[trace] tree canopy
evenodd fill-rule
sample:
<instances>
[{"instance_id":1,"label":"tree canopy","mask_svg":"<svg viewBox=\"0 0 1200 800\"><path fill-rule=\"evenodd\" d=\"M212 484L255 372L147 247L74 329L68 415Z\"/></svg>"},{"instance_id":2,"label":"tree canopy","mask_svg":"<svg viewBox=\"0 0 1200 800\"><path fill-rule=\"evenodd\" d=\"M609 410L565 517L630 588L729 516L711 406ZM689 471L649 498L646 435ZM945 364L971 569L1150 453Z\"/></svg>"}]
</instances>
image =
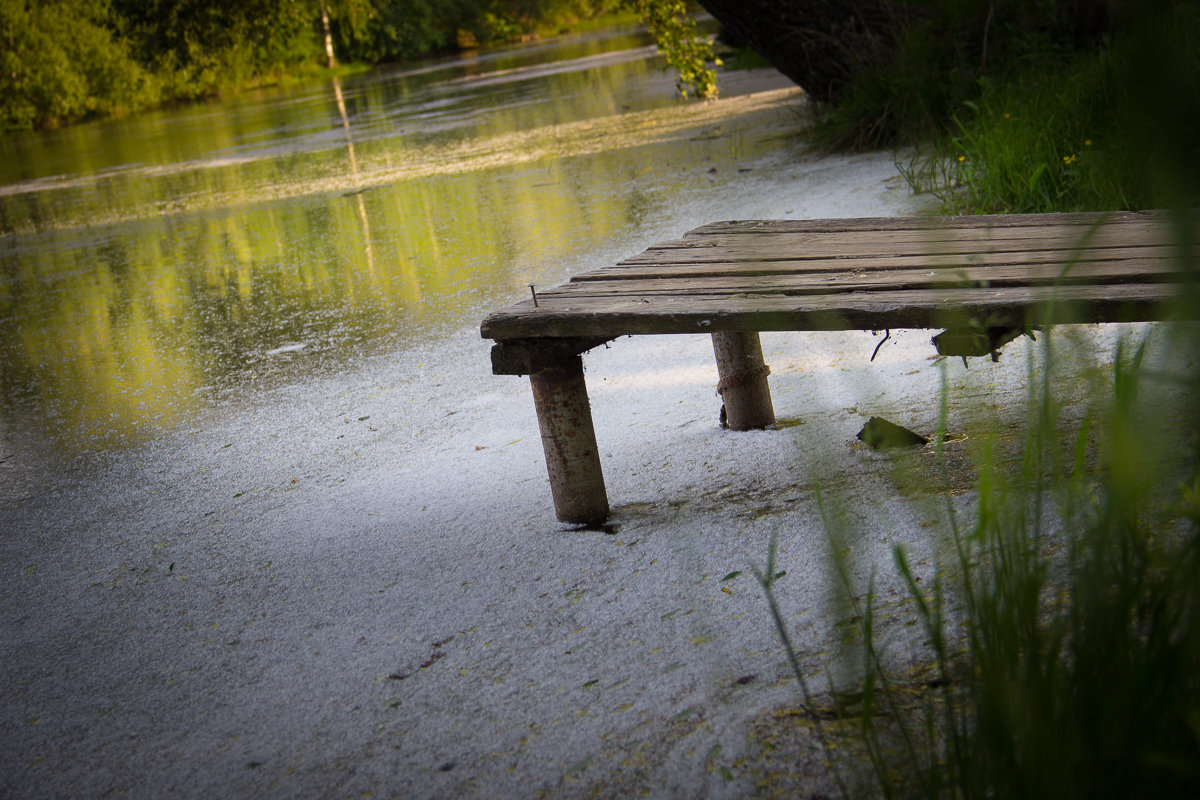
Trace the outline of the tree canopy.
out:
<instances>
[{"instance_id":1,"label":"tree canopy","mask_svg":"<svg viewBox=\"0 0 1200 800\"><path fill-rule=\"evenodd\" d=\"M514 39L547 29L555 31L617 8L623 0L0 0L0 128L48 127L92 116L118 114L174 100L197 98L277 80L280 76L326 65L326 31L339 61L373 64L400 61L451 49Z\"/></svg>"}]
</instances>

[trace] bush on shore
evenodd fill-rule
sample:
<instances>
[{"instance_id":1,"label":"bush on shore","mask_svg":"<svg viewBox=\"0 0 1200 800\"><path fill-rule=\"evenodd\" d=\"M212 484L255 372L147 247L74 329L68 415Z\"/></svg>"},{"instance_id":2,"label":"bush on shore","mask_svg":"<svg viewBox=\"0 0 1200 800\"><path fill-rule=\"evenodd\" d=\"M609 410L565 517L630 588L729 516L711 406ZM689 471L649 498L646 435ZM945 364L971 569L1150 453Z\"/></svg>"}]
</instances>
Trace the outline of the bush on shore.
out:
<instances>
[{"instance_id":1,"label":"bush on shore","mask_svg":"<svg viewBox=\"0 0 1200 800\"><path fill-rule=\"evenodd\" d=\"M541 31L556 32L617 9L620 0L0 0L0 130L46 128L94 117L120 115L179 100L193 100L268 83L328 66L325 44L326 26L338 62L376 64L408 60L434 53L525 37Z\"/></svg>"}]
</instances>

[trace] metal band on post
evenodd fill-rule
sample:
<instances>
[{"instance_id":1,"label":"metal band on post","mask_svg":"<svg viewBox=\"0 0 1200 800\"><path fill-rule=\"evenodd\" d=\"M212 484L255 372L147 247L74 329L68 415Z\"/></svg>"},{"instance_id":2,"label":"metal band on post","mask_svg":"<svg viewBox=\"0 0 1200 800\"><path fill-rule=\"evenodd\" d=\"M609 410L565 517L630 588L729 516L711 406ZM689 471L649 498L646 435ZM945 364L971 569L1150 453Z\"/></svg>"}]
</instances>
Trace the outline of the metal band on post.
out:
<instances>
[{"instance_id":1,"label":"metal band on post","mask_svg":"<svg viewBox=\"0 0 1200 800\"><path fill-rule=\"evenodd\" d=\"M606 521L609 509L580 356L572 356L555 365L531 374L530 378L557 518L563 522L578 524L598 524Z\"/></svg>"},{"instance_id":2,"label":"metal band on post","mask_svg":"<svg viewBox=\"0 0 1200 800\"><path fill-rule=\"evenodd\" d=\"M763 358L758 332L713 332L712 337L719 375L718 390L723 399L728 427L735 430L760 429L775 423L775 417L767 377L770 371Z\"/></svg>"}]
</instances>

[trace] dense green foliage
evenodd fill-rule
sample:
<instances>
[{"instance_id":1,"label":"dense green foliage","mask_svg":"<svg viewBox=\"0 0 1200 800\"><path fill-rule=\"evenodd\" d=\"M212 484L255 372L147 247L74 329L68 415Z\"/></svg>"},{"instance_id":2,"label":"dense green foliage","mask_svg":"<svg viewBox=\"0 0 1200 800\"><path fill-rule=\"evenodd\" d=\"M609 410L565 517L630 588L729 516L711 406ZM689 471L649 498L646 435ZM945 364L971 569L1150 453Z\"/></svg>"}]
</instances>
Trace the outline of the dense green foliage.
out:
<instances>
[{"instance_id":1,"label":"dense green foliage","mask_svg":"<svg viewBox=\"0 0 1200 800\"><path fill-rule=\"evenodd\" d=\"M261 84L326 65L324 14L338 61L371 64L409 59L439 51L520 38L541 31L554 31L617 8L619 0L0 0L0 129L46 127L94 116L119 114L175 100L192 99Z\"/></svg>"},{"instance_id":2,"label":"dense green foliage","mask_svg":"<svg viewBox=\"0 0 1200 800\"><path fill-rule=\"evenodd\" d=\"M113 0L111 19L116 41L129 43L145 68L153 74L164 99L184 99L214 94L226 87L248 85L274 72L303 64L319 51L316 24L320 16L315 3L291 3L280 0Z\"/></svg>"},{"instance_id":3,"label":"dense green foliage","mask_svg":"<svg viewBox=\"0 0 1200 800\"><path fill-rule=\"evenodd\" d=\"M939 192L951 212L1026 212L1139 208L1196 203L1200 198L1200 8L1184 0L1152 0L1132 6L1103 0L1014 0L1005 4L973 0L937 0L934 12L906 28L888 65L856 76L842 106L830 111L823 133L825 143L853 147L920 145L924 154L907 167L914 185Z\"/></svg>"},{"instance_id":4,"label":"dense green foliage","mask_svg":"<svg viewBox=\"0 0 1200 800\"><path fill-rule=\"evenodd\" d=\"M129 42L113 35L111 5L105 0L47 0L38 4L19 0L0 0L0 111L0 122L5 127L27 127L94 114L108 114L140 105L154 97L155 91L147 70L132 57Z\"/></svg>"},{"instance_id":5,"label":"dense green foliage","mask_svg":"<svg viewBox=\"0 0 1200 800\"><path fill-rule=\"evenodd\" d=\"M711 41L698 35L684 0L628 0L646 24L649 31L658 43L668 62L678 75L677 85L684 96L691 92L700 98L715 99L718 92L715 72L709 64L721 64L715 55Z\"/></svg>"},{"instance_id":6,"label":"dense green foliage","mask_svg":"<svg viewBox=\"0 0 1200 800\"><path fill-rule=\"evenodd\" d=\"M831 134L847 145L871 147L920 139L943 132L952 118L962 111L962 102L978 100L982 80L1015 81L1046 66L1045 59L1072 53L1090 52L1101 47L1119 24L1109 12L1109 0L1013 0L998 3L987 0L930 0L906 4L921 11L897 18L891 57L862 67L852 77L839 108L831 114Z\"/></svg>"}]
</instances>

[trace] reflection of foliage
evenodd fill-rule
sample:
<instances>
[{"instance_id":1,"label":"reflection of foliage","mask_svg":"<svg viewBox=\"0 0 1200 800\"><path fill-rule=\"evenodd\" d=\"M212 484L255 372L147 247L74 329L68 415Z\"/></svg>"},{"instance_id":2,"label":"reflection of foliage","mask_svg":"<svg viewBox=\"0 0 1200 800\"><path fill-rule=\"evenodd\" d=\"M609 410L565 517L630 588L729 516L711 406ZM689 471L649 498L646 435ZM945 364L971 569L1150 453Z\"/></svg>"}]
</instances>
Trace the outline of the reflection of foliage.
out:
<instances>
[{"instance_id":1,"label":"reflection of foliage","mask_svg":"<svg viewBox=\"0 0 1200 800\"><path fill-rule=\"evenodd\" d=\"M687 95L689 90L699 97L707 99L715 99L717 95L716 75L710 64L719 63L714 54L712 44L709 40L698 36L694 23L687 13L686 3L682 0L629 0L646 24L670 64L679 73L677 84L682 94Z\"/></svg>"},{"instance_id":2,"label":"reflection of foliage","mask_svg":"<svg viewBox=\"0 0 1200 800\"><path fill-rule=\"evenodd\" d=\"M615 70L617 79L597 87L586 69L552 76L554 103L506 104L436 134L415 132L357 140L358 178L348 173L345 146L292 151L271 133L326 128L340 121L332 107L294 102L295 94L265 104L221 103L218 109L182 110L113 125L80 125L50 137L13 137L21 162L60 158L63 141L84 158L104 151L118 164L138 160L155 167L109 173L63 186L0 196L0 405L13 412L13 429L41 431L40 419L20 416L29 407L55 419L48 435L72 447L137 440L188 419L207 397L241 387L260 392L293 370L335 369L378 349L420 348L430 334L474 325L488 307L565 273L580 253L605 251L668 205L691 202L712 192L707 159L727 153L727 139L702 139L680 151L674 132L753 112L757 131L778 124L777 103L745 97L698 105L671 103L657 110L618 113L622 78L642 85L656 68L640 58ZM400 120L398 91L422 96L421 86L443 77L419 75L403 82L365 81L356 85L353 101L362 109L392 108L390 119ZM256 157L215 165L196 154L230 151L248 141L272 143ZM523 63L521 53L497 57L496 68ZM293 343L306 347L277 357L268 351ZM753 156L774 145L751 136Z\"/></svg>"},{"instance_id":3,"label":"reflection of foliage","mask_svg":"<svg viewBox=\"0 0 1200 800\"><path fill-rule=\"evenodd\" d=\"M273 131L328 126L337 112L291 103L255 107L253 114L190 112L147 116L128 125L137 135L111 137L114 126L75 126L59 135L85 154L109 148L118 160L179 166L104 175L73 186L0 197L0 405L12 410L38 405L56 420L48 435L79 445L132 441L178 423L211 392L244 383L261 388L317 352L325 365L363 349L419 341L433 329L471 325L491 298L527 292L528 272L556 268L580 250L603 248L666 200L657 189L626 188L625 175L643 175L661 166L666 145L642 146L663 140L654 135L739 106L733 100L696 109L671 104L665 112L613 116L619 81L596 91L586 70L555 76L556 103L493 108L436 146L418 134L364 140L356 147L363 185L351 193L344 149L278 154L218 166L193 162L195 152L224 151ZM604 138L614 148L592 158L545 158L536 165L537 183L521 177L536 152L562 153L564 131L571 145L582 147ZM373 110L397 103L395 83L366 82L354 100ZM42 137L20 137L22 161L39 161L56 152ZM654 67L641 59L620 69L631 80L643 79ZM299 355L266 356L273 347L304 342ZM707 171L674 178L709 187ZM724 142L696 143L716 153ZM380 179L390 162L399 169Z\"/></svg>"}]
</instances>

